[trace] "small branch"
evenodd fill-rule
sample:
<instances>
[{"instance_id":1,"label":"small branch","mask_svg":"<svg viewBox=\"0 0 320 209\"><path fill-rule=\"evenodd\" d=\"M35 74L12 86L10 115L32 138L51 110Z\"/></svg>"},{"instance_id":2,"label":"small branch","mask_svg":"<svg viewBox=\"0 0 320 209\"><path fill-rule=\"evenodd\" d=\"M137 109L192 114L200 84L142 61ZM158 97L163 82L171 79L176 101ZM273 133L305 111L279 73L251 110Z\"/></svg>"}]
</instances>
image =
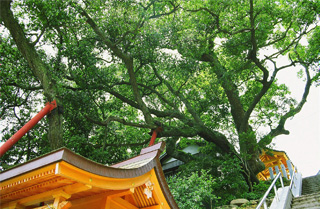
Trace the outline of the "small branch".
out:
<instances>
[{"instance_id":1,"label":"small branch","mask_svg":"<svg viewBox=\"0 0 320 209\"><path fill-rule=\"evenodd\" d=\"M270 46L284 39L285 38L286 38L288 31L291 29L292 23L291 21L288 27L281 37L278 38L274 40L269 42L262 46L263 47Z\"/></svg>"},{"instance_id":2,"label":"small branch","mask_svg":"<svg viewBox=\"0 0 320 209\"><path fill-rule=\"evenodd\" d=\"M299 35L291 41L291 43L286 46L286 47L281 50L279 50L279 51L272 54L273 55L268 56L268 59L272 58L276 58L280 55L284 53L285 51L289 50L290 46L291 48L292 46L297 44L301 40L303 36L309 33L318 27L316 26L312 28L308 31L307 31L306 27L304 31L300 31Z\"/></svg>"},{"instance_id":3,"label":"small branch","mask_svg":"<svg viewBox=\"0 0 320 209\"><path fill-rule=\"evenodd\" d=\"M33 46L35 46L39 41L45 32L47 27L48 27L49 23L49 21L43 28L41 31L40 35L39 35L35 41L30 44Z\"/></svg>"},{"instance_id":4,"label":"small branch","mask_svg":"<svg viewBox=\"0 0 320 209\"><path fill-rule=\"evenodd\" d=\"M165 84L172 93L181 99L181 100L185 105L187 109L190 113L196 122L200 124L203 124L199 116L188 101L180 92L174 90L172 86L164 79L159 74L154 66L152 66L154 72L158 79Z\"/></svg>"},{"instance_id":5,"label":"small branch","mask_svg":"<svg viewBox=\"0 0 320 209\"><path fill-rule=\"evenodd\" d=\"M209 13L215 20L216 26L218 30L218 32L220 32L230 35L235 35L239 33L248 32L250 32L250 28L245 28L237 30L233 32L231 32L221 28L220 23L220 19L219 15L216 14L211 11L207 8L200 8L198 9L185 9L186 11L191 12L195 12L204 11Z\"/></svg>"},{"instance_id":6,"label":"small branch","mask_svg":"<svg viewBox=\"0 0 320 209\"><path fill-rule=\"evenodd\" d=\"M116 143L106 143L102 145L94 145L95 148L99 148L103 146L108 147L106 146L113 147L119 147L124 146L126 147L131 146L129 147L135 146L139 146L144 145L149 143L150 139L148 139L142 142L134 143L126 143L122 144Z\"/></svg>"},{"instance_id":7,"label":"small branch","mask_svg":"<svg viewBox=\"0 0 320 209\"><path fill-rule=\"evenodd\" d=\"M134 127L143 128L152 129L156 128L156 125L152 125L146 124L137 123L129 122L124 119L118 117L112 116L108 117L108 119L104 121L99 121L92 118L86 115L87 116L85 116L87 120L93 123L101 126L105 126L107 127L110 122L115 121L121 123L121 124L130 126Z\"/></svg>"},{"instance_id":8,"label":"small branch","mask_svg":"<svg viewBox=\"0 0 320 209\"><path fill-rule=\"evenodd\" d=\"M165 13L154 15L149 17L149 19L153 19L158 18L164 16L166 16L172 14L176 11L178 10L179 6L178 5L174 5L171 1L170 3L173 7L174 8L170 11Z\"/></svg>"},{"instance_id":9,"label":"small branch","mask_svg":"<svg viewBox=\"0 0 320 209\"><path fill-rule=\"evenodd\" d=\"M10 86L14 86L21 89L28 90L32 91L39 90L43 89L42 85L38 86L24 86L20 84L12 82L8 83L7 83L4 85Z\"/></svg>"},{"instance_id":10,"label":"small branch","mask_svg":"<svg viewBox=\"0 0 320 209\"><path fill-rule=\"evenodd\" d=\"M80 10L80 14L87 19L87 22L96 34L97 35L101 38L102 41L115 55L125 62L131 59L130 58L130 57L123 53L115 44L110 41L107 37L99 28L91 17L87 14L85 10L80 7L76 8L76 9Z\"/></svg>"},{"instance_id":11,"label":"small branch","mask_svg":"<svg viewBox=\"0 0 320 209\"><path fill-rule=\"evenodd\" d=\"M4 114L5 114L6 110L13 107L13 108L22 106L23 105L27 103L28 101L28 100L30 93L28 93L25 99L19 103L18 104L15 98L15 102L16 103L5 106L3 106L1 112L0 117L1 119Z\"/></svg>"}]
</instances>

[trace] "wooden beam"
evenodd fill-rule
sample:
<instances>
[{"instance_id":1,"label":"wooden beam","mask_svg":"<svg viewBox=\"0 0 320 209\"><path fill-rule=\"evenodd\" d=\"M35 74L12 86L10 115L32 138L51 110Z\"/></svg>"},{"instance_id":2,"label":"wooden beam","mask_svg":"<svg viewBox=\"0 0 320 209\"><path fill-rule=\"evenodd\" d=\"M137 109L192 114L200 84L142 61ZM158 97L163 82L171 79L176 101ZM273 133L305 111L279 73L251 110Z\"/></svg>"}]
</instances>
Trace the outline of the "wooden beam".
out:
<instances>
[{"instance_id":1,"label":"wooden beam","mask_svg":"<svg viewBox=\"0 0 320 209\"><path fill-rule=\"evenodd\" d=\"M45 190L43 188L49 185L53 185L58 183L67 184L71 180L60 177L55 177L57 178L50 179L46 181L40 182L41 183L31 185L18 190L14 190L14 191L8 193L2 194L3 193L2 189L0 193L1 193L0 199L1 199L5 200L6 198L13 199L17 199L16 197L27 192L32 193L37 193L34 191L39 191L40 189Z\"/></svg>"},{"instance_id":2,"label":"wooden beam","mask_svg":"<svg viewBox=\"0 0 320 209\"><path fill-rule=\"evenodd\" d=\"M119 197L115 197L117 198L113 198L110 200L116 203L116 204L125 209L138 209L138 208L125 200Z\"/></svg>"},{"instance_id":3,"label":"wooden beam","mask_svg":"<svg viewBox=\"0 0 320 209\"><path fill-rule=\"evenodd\" d=\"M15 187L14 191L15 190L18 188L22 188L26 187L23 185L30 185L30 181L33 181L43 179L47 179L53 177L55 174L55 164L52 164L39 169L34 171L32 171L17 177L3 181L0 186L1 190L1 196L6 194L8 190L11 190L12 192L12 187ZM11 174L10 171L8 175ZM16 172L15 175L17 175ZM26 169L28 168L23 168Z\"/></svg>"},{"instance_id":4,"label":"wooden beam","mask_svg":"<svg viewBox=\"0 0 320 209\"><path fill-rule=\"evenodd\" d=\"M25 206L18 204L20 203L15 202L13 203L9 203L6 207L2 207L1 205L1 209L24 209L25 207Z\"/></svg>"},{"instance_id":5,"label":"wooden beam","mask_svg":"<svg viewBox=\"0 0 320 209\"><path fill-rule=\"evenodd\" d=\"M74 183L72 187L68 187L64 188L64 191L69 194L73 194L85 191L92 189L92 186L87 184L86 185L81 183Z\"/></svg>"},{"instance_id":6,"label":"wooden beam","mask_svg":"<svg viewBox=\"0 0 320 209\"><path fill-rule=\"evenodd\" d=\"M158 205L154 205L156 206L152 206L143 208L144 209L162 209L162 206Z\"/></svg>"},{"instance_id":7,"label":"wooden beam","mask_svg":"<svg viewBox=\"0 0 320 209\"><path fill-rule=\"evenodd\" d=\"M265 164L270 163L272 163L278 161L278 159L276 158L272 158L270 159L262 162Z\"/></svg>"},{"instance_id":8,"label":"wooden beam","mask_svg":"<svg viewBox=\"0 0 320 209\"><path fill-rule=\"evenodd\" d=\"M72 205L70 201L64 201L60 203L58 208L61 209L69 209Z\"/></svg>"},{"instance_id":9,"label":"wooden beam","mask_svg":"<svg viewBox=\"0 0 320 209\"><path fill-rule=\"evenodd\" d=\"M54 197L54 201L53 206L55 208L60 209L60 203L71 197L71 195L63 191L62 191L57 194L51 195Z\"/></svg>"},{"instance_id":10,"label":"wooden beam","mask_svg":"<svg viewBox=\"0 0 320 209\"><path fill-rule=\"evenodd\" d=\"M117 200L117 198L123 199L121 198L120 197L128 195L132 195L132 193L129 188L128 190L123 191L121 192L117 192L115 189L115 191L111 191L110 194L108 194L104 205L102 205L101 209L115 209L111 206L114 204L116 204L119 208L123 208L123 206L119 203L115 201L112 200L115 199ZM138 208L133 205L125 200L124 201L138 209ZM113 194L111 194L111 192L115 193Z\"/></svg>"},{"instance_id":11,"label":"wooden beam","mask_svg":"<svg viewBox=\"0 0 320 209\"><path fill-rule=\"evenodd\" d=\"M48 191L31 196L17 200L12 203L17 203L21 205L28 206L42 202L44 202L49 201L54 199L54 195L58 195L64 192L65 193L71 195L79 192L82 191L88 190L92 188L90 185L85 185L80 183L76 183L74 184L68 185L60 188ZM1 205L2 209L3 208L7 207L6 203L5 205ZM75 190L72 189L75 188Z\"/></svg>"},{"instance_id":12,"label":"wooden beam","mask_svg":"<svg viewBox=\"0 0 320 209\"><path fill-rule=\"evenodd\" d=\"M102 208L101 206L101 209L111 209L111 198L106 198L105 204Z\"/></svg>"},{"instance_id":13,"label":"wooden beam","mask_svg":"<svg viewBox=\"0 0 320 209\"><path fill-rule=\"evenodd\" d=\"M58 208L61 209L67 209L71 207L72 205L70 201L63 201L59 204ZM49 204L51 205L42 206L34 208L32 209L49 209L54 208L53 204Z\"/></svg>"},{"instance_id":14,"label":"wooden beam","mask_svg":"<svg viewBox=\"0 0 320 209\"><path fill-rule=\"evenodd\" d=\"M103 199L104 198L106 199L103 208L106 208L107 202L107 197L111 198L114 197L119 197L131 194L130 190L109 190L109 191L95 195L83 198L78 199L71 201L72 207L77 208L77 206L82 205L82 204L92 202Z\"/></svg>"}]
</instances>

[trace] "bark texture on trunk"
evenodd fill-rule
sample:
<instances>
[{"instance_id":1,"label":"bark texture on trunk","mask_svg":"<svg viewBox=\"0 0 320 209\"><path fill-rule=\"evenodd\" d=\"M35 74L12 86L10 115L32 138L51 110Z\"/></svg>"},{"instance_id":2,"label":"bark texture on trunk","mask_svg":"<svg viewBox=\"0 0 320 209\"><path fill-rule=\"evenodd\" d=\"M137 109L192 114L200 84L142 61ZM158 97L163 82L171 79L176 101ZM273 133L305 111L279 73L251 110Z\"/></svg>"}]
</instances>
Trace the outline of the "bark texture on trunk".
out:
<instances>
[{"instance_id":1,"label":"bark texture on trunk","mask_svg":"<svg viewBox=\"0 0 320 209\"><path fill-rule=\"evenodd\" d=\"M11 1L0 1L0 16L5 26L9 31L15 42L19 50L27 61L32 71L35 76L40 82L47 100L51 102L56 98L58 105L61 105L59 99L58 101L55 83L51 76L50 71L49 72L50 67L46 65L46 63L42 61L36 50L26 37L23 29L15 18L11 10ZM53 113L48 117L49 121L49 131L48 136L51 147L55 149L61 147L63 143L62 134L62 122L63 118L61 112L57 111Z\"/></svg>"}]
</instances>

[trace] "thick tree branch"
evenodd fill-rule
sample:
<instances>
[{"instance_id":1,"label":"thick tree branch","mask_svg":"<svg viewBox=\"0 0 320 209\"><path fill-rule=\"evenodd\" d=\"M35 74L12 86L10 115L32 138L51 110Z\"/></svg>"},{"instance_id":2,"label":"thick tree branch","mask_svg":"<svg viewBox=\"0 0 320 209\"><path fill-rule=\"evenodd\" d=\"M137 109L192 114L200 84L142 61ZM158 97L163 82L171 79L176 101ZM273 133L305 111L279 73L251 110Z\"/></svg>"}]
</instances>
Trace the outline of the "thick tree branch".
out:
<instances>
[{"instance_id":1,"label":"thick tree branch","mask_svg":"<svg viewBox=\"0 0 320 209\"><path fill-rule=\"evenodd\" d=\"M289 133L289 131L284 128L286 122L289 118L294 116L299 113L306 102L308 100L306 100L308 96L312 83L312 79L311 79L308 66L304 66L307 80L306 81L305 88L304 92L300 101L296 107L289 110L287 113L282 116L277 127L276 128L271 130L264 138L259 141L259 146L263 146L262 147L269 145L275 137L283 134L288 135Z\"/></svg>"},{"instance_id":2,"label":"thick tree branch","mask_svg":"<svg viewBox=\"0 0 320 209\"><path fill-rule=\"evenodd\" d=\"M198 135L207 141L216 144L224 153L228 153L233 155L237 153L234 148L232 144L230 144L226 136L223 134L217 131L214 131L208 128L203 126L200 130Z\"/></svg>"},{"instance_id":3,"label":"thick tree branch","mask_svg":"<svg viewBox=\"0 0 320 209\"><path fill-rule=\"evenodd\" d=\"M158 98L162 101L175 109L177 109L177 107L171 102L164 97L163 98L163 94L162 94L155 89L154 86L150 86L140 83L136 83L140 86L146 89L147 89L158 96ZM128 82L126 82L122 81L124 82L120 82L113 84L116 85L132 85Z\"/></svg>"},{"instance_id":4,"label":"thick tree branch","mask_svg":"<svg viewBox=\"0 0 320 209\"><path fill-rule=\"evenodd\" d=\"M187 163L194 159L194 157L190 154L177 149L177 147L176 143L179 138L180 137L171 137L166 140L166 154L185 163Z\"/></svg>"},{"instance_id":5,"label":"thick tree branch","mask_svg":"<svg viewBox=\"0 0 320 209\"><path fill-rule=\"evenodd\" d=\"M79 7L80 9L80 14L86 18L88 23L94 31L101 39L112 52L123 61L128 71L130 79L130 81L133 91L134 96L144 116L146 123L151 124L153 120L151 115L146 105L143 101L139 91L134 71L133 60L133 58L126 54L106 37L106 36L98 27L91 17L87 14L85 10L84 10Z\"/></svg>"},{"instance_id":6,"label":"thick tree branch","mask_svg":"<svg viewBox=\"0 0 320 209\"><path fill-rule=\"evenodd\" d=\"M118 57L122 60L125 61L130 61L131 59L128 55L124 54L116 45L112 43L112 41L108 39L106 35L102 32L93 20L86 12L85 10L84 10L80 7L77 8L80 10L80 14L84 17L85 17L87 22L93 30L101 39L106 46Z\"/></svg>"},{"instance_id":7,"label":"thick tree branch","mask_svg":"<svg viewBox=\"0 0 320 209\"><path fill-rule=\"evenodd\" d=\"M171 85L166 81L168 80L163 79L157 71L155 67L153 65L152 67L154 72L158 79L166 85L169 90L181 100L196 122L200 124L203 124L199 116L189 102L179 91L175 91Z\"/></svg>"},{"instance_id":8,"label":"thick tree branch","mask_svg":"<svg viewBox=\"0 0 320 209\"><path fill-rule=\"evenodd\" d=\"M41 59L38 55L32 44L30 44L25 35L23 30L16 19L14 17L12 12L10 8L11 1L0 1L0 16L3 21L5 26L10 32L19 50L26 59L34 74L40 81L43 87L45 96L51 101L56 97L55 88L52 80L48 71L48 67Z\"/></svg>"},{"instance_id":9,"label":"thick tree branch","mask_svg":"<svg viewBox=\"0 0 320 209\"><path fill-rule=\"evenodd\" d=\"M184 114L180 113L179 111L171 110L166 110L162 111L150 108L149 107L149 112L154 115L158 117L165 117L172 118L176 118L189 125L192 126L194 125L193 121L190 120L186 118ZM89 88L90 90L94 89L98 90L102 90L112 95L123 102L135 108L140 110L140 108L138 104L135 101L131 100L128 98L106 86L96 86L94 87L90 86ZM73 91L83 91L88 89L86 88L76 88L68 86L64 87Z\"/></svg>"},{"instance_id":10,"label":"thick tree branch","mask_svg":"<svg viewBox=\"0 0 320 209\"><path fill-rule=\"evenodd\" d=\"M210 64L213 71L221 81L221 84L227 96L229 102L231 106L231 113L235 124L238 131L239 133L242 126L244 115L245 114L244 109L240 100L239 94L237 88L231 79L225 77L225 75L228 71L227 70L219 61L217 56L212 51L211 54L203 54L200 61L204 61L209 63Z\"/></svg>"}]
</instances>

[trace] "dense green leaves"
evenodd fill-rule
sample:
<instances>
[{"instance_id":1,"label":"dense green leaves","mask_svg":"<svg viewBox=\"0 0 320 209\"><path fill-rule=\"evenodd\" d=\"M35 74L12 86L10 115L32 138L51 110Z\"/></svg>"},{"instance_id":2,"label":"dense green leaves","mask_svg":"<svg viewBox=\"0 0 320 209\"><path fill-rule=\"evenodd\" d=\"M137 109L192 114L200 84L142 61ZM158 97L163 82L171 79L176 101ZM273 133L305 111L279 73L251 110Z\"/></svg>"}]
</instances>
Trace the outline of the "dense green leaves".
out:
<instances>
[{"instance_id":1,"label":"dense green leaves","mask_svg":"<svg viewBox=\"0 0 320 209\"><path fill-rule=\"evenodd\" d=\"M218 201L218 197L213 194L214 190L215 181L207 172L203 170L200 172L192 172L190 176L180 177L176 176L170 177L167 179L169 186L171 192L174 196L178 204L179 208L193 208L197 209L206 208L205 206L209 206L207 208L214 205Z\"/></svg>"}]
</instances>

